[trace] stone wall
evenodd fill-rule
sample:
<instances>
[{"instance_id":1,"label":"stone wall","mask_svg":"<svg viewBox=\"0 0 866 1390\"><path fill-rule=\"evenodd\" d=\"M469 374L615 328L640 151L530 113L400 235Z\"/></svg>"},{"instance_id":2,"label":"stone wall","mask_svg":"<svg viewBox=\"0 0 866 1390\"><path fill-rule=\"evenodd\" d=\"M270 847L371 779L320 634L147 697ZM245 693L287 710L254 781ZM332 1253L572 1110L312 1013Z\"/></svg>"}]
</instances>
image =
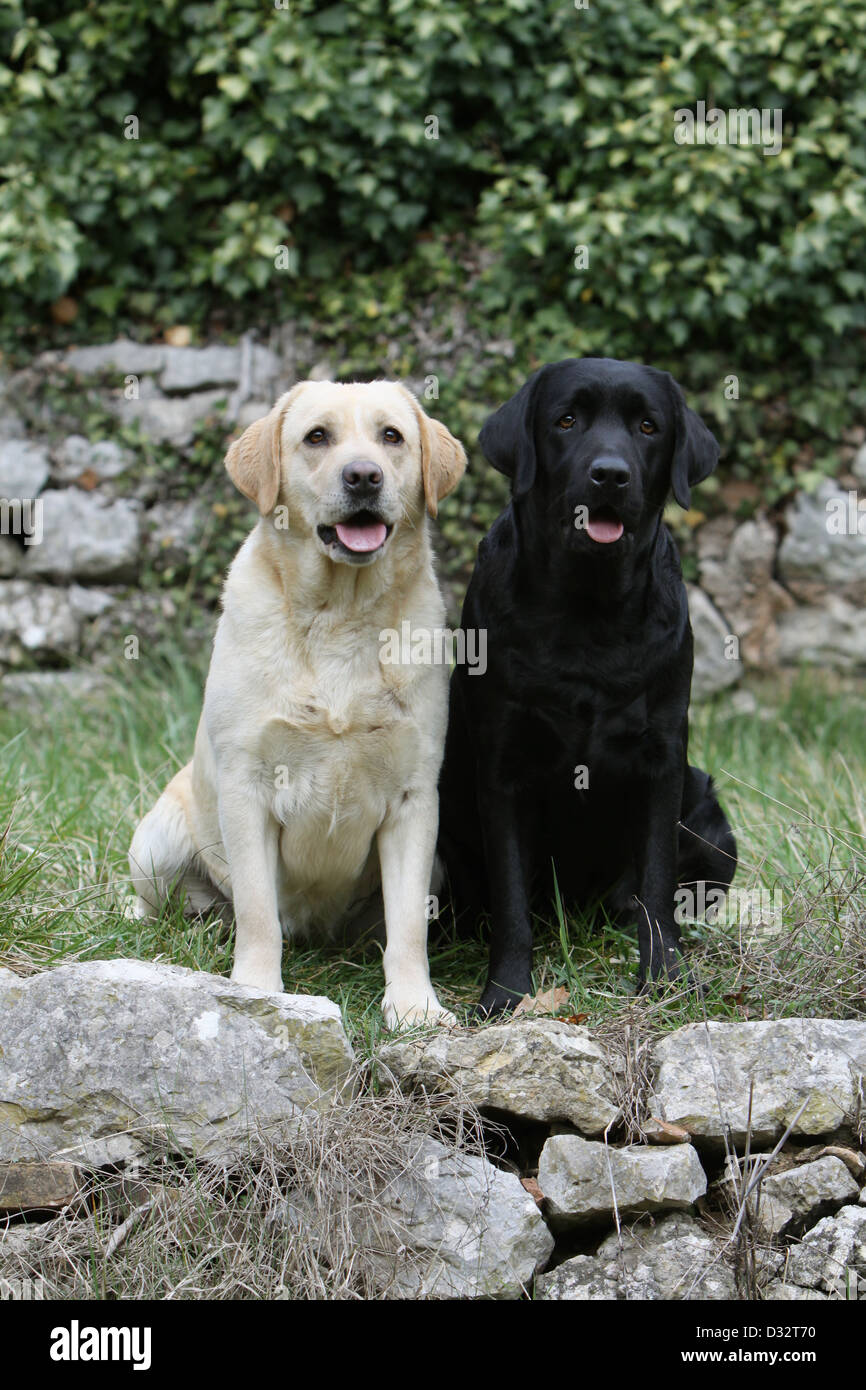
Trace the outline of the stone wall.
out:
<instances>
[{"instance_id":1,"label":"stone wall","mask_svg":"<svg viewBox=\"0 0 866 1390\"><path fill-rule=\"evenodd\" d=\"M866 1164L862 1102L866 1063L866 1022L808 1019L687 1025L635 1051L632 1027L600 1036L564 1019L536 1015L472 1030L433 1031L388 1041L375 1053L375 1090L365 1067L358 1068L336 1004L322 997L265 994L203 972L136 960L69 963L25 978L0 968L0 1282L42 1278L48 1296L93 1296L86 1282L78 1289L69 1249L98 1239L85 1195L95 1183L122 1184L112 1223L106 1200L98 1231L107 1261L134 1220L154 1221L171 1181L170 1209L184 1208L184 1181L194 1192L212 1166L237 1174L269 1153L275 1175L272 1239L313 1249L333 1205L353 1260L374 1261L373 1286L379 1296L409 1298L663 1299L849 1300L866 1297ZM324 1186L290 1160L317 1126L327 1147L363 1122L388 1161L350 1202L351 1172L333 1171ZM434 1133L393 1128L393 1114L434 1115L433 1101L453 1105L451 1126ZM186 1179L172 1163L152 1173L154 1156L191 1160ZM133 1200L121 1189L144 1170L153 1176ZM467 1148L466 1133L483 1139Z\"/></svg>"},{"instance_id":2,"label":"stone wall","mask_svg":"<svg viewBox=\"0 0 866 1390\"><path fill-rule=\"evenodd\" d=\"M59 682L82 685L84 671L110 667L126 634L153 633L176 615L171 598L151 581L153 565L187 557L201 540L208 510L196 496L177 499L167 477L143 475L139 450L105 436L111 421L137 427L142 441L175 453L179 472L185 468L198 429L209 420L227 433L258 418L301 375L329 376L329 364L317 361L315 344L299 343L290 329L283 329L265 346L246 334L236 346L217 343L201 348L135 344L129 340L44 354L26 368L0 378L0 676L7 698ZM696 535L698 582L689 588L696 643L695 695L700 698L739 681L747 670L767 671L804 662L845 672L866 672L866 443L866 431L854 430L860 449L835 480L824 481L813 495L798 494L779 517L760 514L742 523L725 514L701 524ZM104 419L92 436L67 428L68 410L79 399L101 403ZM214 603L180 615L184 623L208 632L213 622ZM453 622L459 601L450 590ZM34 502L42 537L36 542Z\"/></svg>"}]
</instances>

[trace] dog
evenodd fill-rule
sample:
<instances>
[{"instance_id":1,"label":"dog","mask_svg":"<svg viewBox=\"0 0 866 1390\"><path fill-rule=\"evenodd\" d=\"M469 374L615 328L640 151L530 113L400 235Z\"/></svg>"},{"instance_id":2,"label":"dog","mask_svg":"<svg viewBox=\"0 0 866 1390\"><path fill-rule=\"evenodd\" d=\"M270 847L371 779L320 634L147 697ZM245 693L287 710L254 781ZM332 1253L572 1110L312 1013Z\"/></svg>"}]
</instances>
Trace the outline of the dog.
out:
<instances>
[{"instance_id":1,"label":"dog","mask_svg":"<svg viewBox=\"0 0 866 1390\"><path fill-rule=\"evenodd\" d=\"M615 919L637 918L641 982L681 973L675 899L678 885L708 883L727 891L736 867L736 843L707 774L687 764L688 720L693 642L679 556L661 515L670 490L683 509L690 506L690 490L716 468L719 446L669 373L619 360L584 358L543 366L483 426L479 442L488 461L512 480L512 500L482 541L463 608L462 627L487 631L488 670L482 678L458 666L451 680L446 750L440 781L440 852L448 871L455 918L466 926L490 915L489 976L479 1007L483 1014L503 1012L531 991L532 911L550 905L557 889L563 902L587 909L600 902Z\"/></svg>"},{"instance_id":2,"label":"dog","mask_svg":"<svg viewBox=\"0 0 866 1390\"><path fill-rule=\"evenodd\" d=\"M232 980L268 992L281 992L281 932L289 939L336 932L382 892L386 929L384 1013L388 1026L453 1021L431 985L427 955L427 909L437 832L437 783L447 721L447 666L382 664L381 633L407 622L424 630L442 626L445 608L436 582L428 523L466 468L464 448L442 424L428 417L410 392L398 383L345 384L305 381L295 386L230 446L225 467L237 488L257 505L261 518L229 567L192 760L176 774L135 832L128 858L140 914L153 915L176 893L197 914L233 904L236 932Z\"/></svg>"}]
</instances>

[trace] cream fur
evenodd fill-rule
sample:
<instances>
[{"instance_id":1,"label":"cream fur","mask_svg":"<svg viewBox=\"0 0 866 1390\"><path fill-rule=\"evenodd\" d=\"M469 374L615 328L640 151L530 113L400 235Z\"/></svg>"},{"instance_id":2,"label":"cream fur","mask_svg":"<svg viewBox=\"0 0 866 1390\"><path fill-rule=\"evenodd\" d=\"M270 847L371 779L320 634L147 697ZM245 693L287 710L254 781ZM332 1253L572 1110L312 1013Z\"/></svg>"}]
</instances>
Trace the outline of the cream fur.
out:
<instances>
[{"instance_id":1,"label":"cream fur","mask_svg":"<svg viewBox=\"0 0 866 1390\"><path fill-rule=\"evenodd\" d=\"M422 1020L454 1021L438 1002L429 977L425 901L430 891L438 819L437 782L447 719L447 670L442 666L388 666L379 662L380 632L409 620L413 627L439 628L446 616L434 572L427 516L457 481L466 463L462 447L397 383L362 384L304 383L289 392L228 451L227 466L238 487L258 503L263 515L237 555L228 573L192 761L175 776L134 833L129 864L142 913L155 913L173 890L182 889L194 911L231 901L237 922L233 979L269 992L281 991L281 938L329 932L346 922L381 885L387 932L383 1010L390 1027ZM343 518L347 505L340 486L342 466L362 458L382 469L381 511L394 526L381 550L370 563L343 562L316 530ZM315 427L327 427L327 444L312 446L305 439ZM399 429L403 444L383 442L384 426Z\"/></svg>"}]
</instances>

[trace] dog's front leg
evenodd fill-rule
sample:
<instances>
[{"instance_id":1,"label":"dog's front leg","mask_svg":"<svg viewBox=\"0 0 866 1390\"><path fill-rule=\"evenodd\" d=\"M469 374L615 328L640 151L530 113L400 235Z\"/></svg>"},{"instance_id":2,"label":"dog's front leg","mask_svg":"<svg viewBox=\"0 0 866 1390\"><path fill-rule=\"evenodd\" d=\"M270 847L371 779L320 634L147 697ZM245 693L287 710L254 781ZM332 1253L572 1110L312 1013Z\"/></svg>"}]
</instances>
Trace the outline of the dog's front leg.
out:
<instances>
[{"instance_id":1,"label":"dog's front leg","mask_svg":"<svg viewBox=\"0 0 866 1390\"><path fill-rule=\"evenodd\" d=\"M281 960L282 940L277 901L277 866L279 847L279 826L265 806L253 796L243 797L238 794L239 780L221 779L219 802L220 827L229 869L236 922L236 933L232 981L271 993L282 992Z\"/></svg>"},{"instance_id":2,"label":"dog's front leg","mask_svg":"<svg viewBox=\"0 0 866 1390\"><path fill-rule=\"evenodd\" d=\"M498 1014L514 1007L525 994L531 993L531 979L533 938L530 914L530 851L531 829L521 823L517 795L479 787L479 801L491 905L491 936L488 980L480 1000L479 1011L486 1015Z\"/></svg>"},{"instance_id":3,"label":"dog's front leg","mask_svg":"<svg viewBox=\"0 0 866 1390\"><path fill-rule=\"evenodd\" d=\"M427 904L433 865L438 820L437 797L409 791L389 813L377 834L386 925L386 949L384 955L385 989L382 1007L386 1023L391 1028L423 1023L455 1024L455 1017L440 1005L430 979L427 952Z\"/></svg>"},{"instance_id":4,"label":"dog's front leg","mask_svg":"<svg viewBox=\"0 0 866 1390\"><path fill-rule=\"evenodd\" d=\"M661 783L649 783L642 816L633 802L632 809L644 823L637 831L638 902L639 981L644 985L648 978L655 980L663 976L675 979L681 974L681 959L679 951L680 931L674 913L677 873L678 820L682 794L682 768Z\"/></svg>"}]
</instances>

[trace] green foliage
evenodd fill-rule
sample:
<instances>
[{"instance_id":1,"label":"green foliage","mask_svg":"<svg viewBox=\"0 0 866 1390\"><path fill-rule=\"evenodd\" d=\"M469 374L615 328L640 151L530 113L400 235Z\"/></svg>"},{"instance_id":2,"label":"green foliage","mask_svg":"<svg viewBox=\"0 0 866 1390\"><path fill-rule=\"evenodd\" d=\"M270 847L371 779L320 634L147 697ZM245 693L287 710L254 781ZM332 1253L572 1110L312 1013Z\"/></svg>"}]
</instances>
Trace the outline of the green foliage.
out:
<instances>
[{"instance_id":1,"label":"green foliage","mask_svg":"<svg viewBox=\"0 0 866 1390\"><path fill-rule=\"evenodd\" d=\"M422 304L460 305L482 338L511 338L513 357L455 363L441 404L448 422L473 434L485 410L541 361L593 352L655 362L681 378L724 440L734 476L758 476L770 503L790 490L793 471L812 477L838 464L830 452L866 402L862 381L866 335L866 96L862 87L866 14L858 0L835 0L818 10L806 0L723 0L709 9L680 0L595 0L583 11L562 0L466 0L218 1L210 5L111 0L103 3L0 0L0 283L6 304L6 333L33 332L60 294L75 297L77 338L186 321L204 330L293 319L320 341L332 333L360 372L377 373L385 349ZM776 156L756 144L678 144L673 113L700 101L722 109L782 110L784 143ZM424 375L432 366L411 353L404 368L386 355L389 370ZM722 384L730 373L740 376L740 401L727 402ZM588 267L574 265L578 245L588 247ZM478 511L471 479L464 505Z\"/></svg>"}]
</instances>

